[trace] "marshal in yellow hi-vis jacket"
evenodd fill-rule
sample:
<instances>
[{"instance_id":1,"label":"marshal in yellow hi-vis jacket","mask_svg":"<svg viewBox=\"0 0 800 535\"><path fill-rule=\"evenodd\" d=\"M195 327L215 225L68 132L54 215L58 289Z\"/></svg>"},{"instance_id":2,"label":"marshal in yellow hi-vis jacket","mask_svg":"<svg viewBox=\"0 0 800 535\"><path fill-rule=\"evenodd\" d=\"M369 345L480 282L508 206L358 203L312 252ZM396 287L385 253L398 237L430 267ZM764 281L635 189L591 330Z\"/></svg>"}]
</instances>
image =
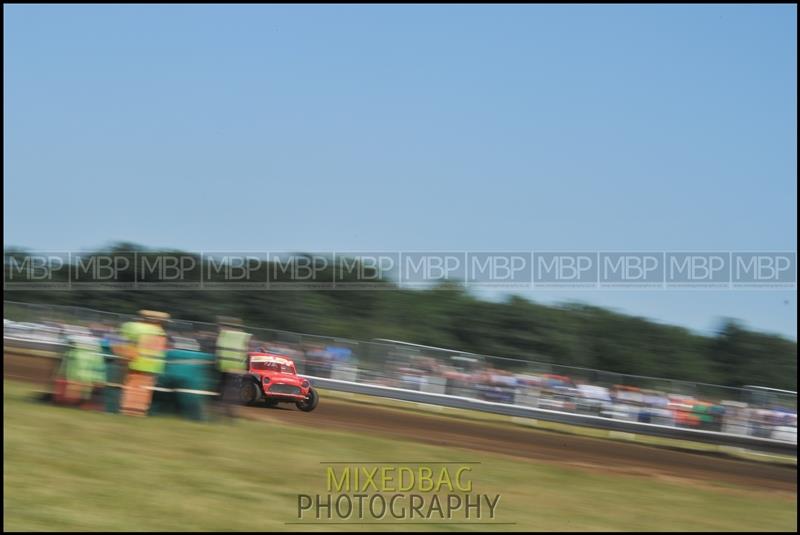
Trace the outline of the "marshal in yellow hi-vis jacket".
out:
<instances>
[{"instance_id":1,"label":"marshal in yellow hi-vis jacket","mask_svg":"<svg viewBox=\"0 0 800 535\"><path fill-rule=\"evenodd\" d=\"M248 351L251 335L243 330L241 320L234 318L222 317L218 319L219 331L216 347L217 368L219 372L218 394L228 416L233 416L233 405L239 401L239 392L241 385L241 378L247 370Z\"/></svg>"},{"instance_id":2,"label":"marshal in yellow hi-vis jacket","mask_svg":"<svg viewBox=\"0 0 800 535\"><path fill-rule=\"evenodd\" d=\"M143 416L148 412L152 401L153 389L160 374L164 372L167 338L162 325L170 318L167 313L145 310L140 310L138 319L121 325L120 333L124 342L115 348L115 353L128 360L128 372L125 380L121 402L121 412L128 415Z\"/></svg>"}]
</instances>

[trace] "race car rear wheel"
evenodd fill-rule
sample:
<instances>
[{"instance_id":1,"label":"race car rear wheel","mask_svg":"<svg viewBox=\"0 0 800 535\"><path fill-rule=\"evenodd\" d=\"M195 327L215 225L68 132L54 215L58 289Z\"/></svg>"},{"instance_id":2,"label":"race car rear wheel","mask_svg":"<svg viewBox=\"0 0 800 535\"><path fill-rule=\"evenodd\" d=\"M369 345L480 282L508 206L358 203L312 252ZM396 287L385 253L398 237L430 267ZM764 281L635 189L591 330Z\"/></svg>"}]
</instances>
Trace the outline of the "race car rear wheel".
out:
<instances>
[{"instance_id":1,"label":"race car rear wheel","mask_svg":"<svg viewBox=\"0 0 800 535\"><path fill-rule=\"evenodd\" d=\"M319 397L317 393L313 388L309 388L309 392L307 397L303 400L296 403L297 408L302 411L306 412L310 412L316 408L319 402Z\"/></svg>"}]
</instances>

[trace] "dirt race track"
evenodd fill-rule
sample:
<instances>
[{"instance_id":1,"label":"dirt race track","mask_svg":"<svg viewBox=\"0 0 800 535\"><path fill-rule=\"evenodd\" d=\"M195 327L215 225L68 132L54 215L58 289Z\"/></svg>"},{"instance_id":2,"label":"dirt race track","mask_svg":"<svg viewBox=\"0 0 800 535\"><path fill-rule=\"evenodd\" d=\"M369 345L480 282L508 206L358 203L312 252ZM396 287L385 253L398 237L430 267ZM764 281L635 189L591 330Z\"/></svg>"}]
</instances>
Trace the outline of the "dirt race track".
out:
<instances>
[{"instance_id":1,"label":"dirt race track","mask_svg":"<svg viewBox=\"0 0 800 535\"><path fill-rule=\"evenodd\" d=\"M315 412L304 413L287 404L276 408L250 407L241 409L244 417L266 421L279 421L287 423L391 437L437 445L504 454L521 458L594 470L674 480L690 480L700 484L726 483L764 490L797 492L797 467L731 459L717 456L530 429L510 424L492 424L344 401L323 398ZM4 377L36 382L43 386L53 373L52 359L36 359L6 354L4 358Z\"/></svg>"},{"instance_id":2,"label":"dirt race track","mask_svg":"<svg viewBox=\"0 0 800 535\"><path fill-rule=\"evenodd\" d=\"M693 480L702 484L727 483L753 488L795 492L797 488L797 471L795 467L730 459L708 454L694 453L524 428L509 424L492 424L362 404L346 401L322 399L317 409L311 413L301 413L288 405L276 408L248 407L243 410L245 417L347 431L362 432L417 441L430 444L506 454L536 461L568 465L586 469L653 477L669 480Z\"/></svg>"}]
</instances>

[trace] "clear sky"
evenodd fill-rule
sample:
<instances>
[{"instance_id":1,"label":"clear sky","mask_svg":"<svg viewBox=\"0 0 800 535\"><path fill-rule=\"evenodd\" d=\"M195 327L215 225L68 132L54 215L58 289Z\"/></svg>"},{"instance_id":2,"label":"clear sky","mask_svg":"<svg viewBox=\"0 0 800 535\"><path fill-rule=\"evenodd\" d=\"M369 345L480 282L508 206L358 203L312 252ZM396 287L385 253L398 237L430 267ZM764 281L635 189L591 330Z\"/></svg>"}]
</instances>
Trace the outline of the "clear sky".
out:
<instances>
[{"instance_id":1,"label":"clear sky","mask_svg":"<svg viewBox=\"0 0 800 535\"><path fill-rule=\"evenodd\" d=\"M4 5L4 244L40 249L85 249L120 240L191 250L797 250L797 13L795 5L744 6L35 6ZM740 318L750 326L797 338L797 291L550 291L528 291L525 296L542 301L579 300L708 332L724 316Z\"/></svg>"}]
</instances>

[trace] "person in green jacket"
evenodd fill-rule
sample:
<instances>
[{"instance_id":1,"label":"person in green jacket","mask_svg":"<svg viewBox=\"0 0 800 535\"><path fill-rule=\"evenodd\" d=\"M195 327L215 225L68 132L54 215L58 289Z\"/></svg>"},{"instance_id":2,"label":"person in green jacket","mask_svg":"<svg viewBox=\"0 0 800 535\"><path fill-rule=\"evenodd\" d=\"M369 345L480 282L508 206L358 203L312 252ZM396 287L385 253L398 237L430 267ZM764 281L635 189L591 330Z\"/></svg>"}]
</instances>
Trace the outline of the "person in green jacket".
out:
<instances>
[{"instance_id":1,"label":"person in green jacket","mask_svg":"<svg viewBox=\"0 0 800 535\"><path fill-rule=\"evenodd\" d=\"M150 408L154 387L164 370L167 339L162 324L169 319L169 315L162 312L141 310L138 319L121 325L120 334L123 341L115 347L115 353L128 361L128 368L124 383L120 411L125 415L143 416L147 414Z\"/></svg>"},{"instance_id":2,"label":"person in green jacket","mask_svg":"<svg viewBox=\"0 0 800 535\"><path fill-rule=\"evenodd\" d=\"M106 379L105 364L99 340L89 332L74 332L66 335L67 349L63 356L59 375L63 378L63 389L58 397L60 402L85 405L91 398L95 387L104 385Z\"/></svg>"},{"instance_id":3,"label":"person in green jacket","mask_svg":"<svg viewBox=\"0 0 800 535\"><path fill-rule=\"evenodd\" d=\"M234 416L233 406L239 402L239 394L241 386L241 379L247 371L248 352L251 335L243 330L241 320L234 318L222 317L218 319L219 331L216 343L216 352L217 370L219 374L218 390L218 399L228 416Z\"/></svg>"}]
</instances>

